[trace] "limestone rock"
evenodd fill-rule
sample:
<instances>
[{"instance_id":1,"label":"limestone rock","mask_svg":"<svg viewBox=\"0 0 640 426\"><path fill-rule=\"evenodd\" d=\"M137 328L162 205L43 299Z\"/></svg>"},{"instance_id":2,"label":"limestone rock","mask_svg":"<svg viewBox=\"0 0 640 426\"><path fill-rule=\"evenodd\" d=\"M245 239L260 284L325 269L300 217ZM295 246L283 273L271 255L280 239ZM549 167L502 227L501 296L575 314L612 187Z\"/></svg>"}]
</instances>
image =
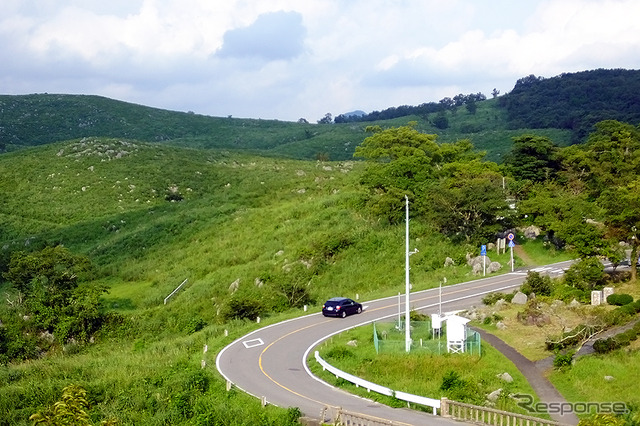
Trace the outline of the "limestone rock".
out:
<instances>
[{"instance_id":1,"label":"limestone rock","mask_svg":"<svg viewBox=\"0 0 640 426\"><path fill-rule=\"evenodd\" d=\"M229 291L232 293L234 293L238 290L240 281L239 277L238 279L231 283L229 287Z\"/></svg>"},{"instance_id":2,"label":"limestone rock","mask_svg":"<svg viewBox=\"0 0 640 426\"><path fill-rule=\"evenodd\" d=\"M500 330L504 330L508 327L503 323L505 322L500 321L496 323L496 327Z\"/></svg>"},{"instance_id":3,"label":"limestone rock","mask_svg":"<svg viewBox=\"0 0 640 426\"><path fill-rule=\"evenodd\" d=\"M492 392L487 396L487 400L494 402L498 399L502 391L502 389L500 388Z\"/></svg>"},{"instance_id":4,"label":"limestone rock","mask_svg":"<svg viewBox=\"0 0 640 426\"><path fill-rule=\"evenodd\" d=\"M496 376L507 383L511 383L513 382L513 378L512 377L509 373L505 372Z\"/></svg>"},{"instance_id":5,"label":"limestone rock","mask_svg":"<svg viewBox=\"0 0 640 426\"><path fill-rule=\"evenodd\" d=\"M524 233L525 238L531 239L535 239L539 236L541 232L540 228L537 227L533 225L530 226L524 229L523 233Z\"/></svg>"},{"instance_id":6,"label":"limestone rock","mask_svg":"<svg viewBox=\"0 0 640 426\"><path fill-rule=\"evenodd\" d=\"M514 295L514 296L511 302L513 304L523 305L527 303L527 296L523 293L519 291Z\"/></svg>"},{"instance_id":7,"label":"limestone rock","mask_svg":"<svg viewBox=\"0 0 640 426\"><path fill-rule=\"evenodd\" d=\"M453 259L449 257L446 257L444 264L444 267L453 266L455 265L455 263Z\"/></svg>"},{"instance_id":8,"label":"limestone rock","mask_svg":"<svg viewBox=\"0 0 640 426\"><path fill-rule=\"evenodd\" d=\"M502 266L499 262L493 261L495 262L491 262L487 267L487 273L491 273L499 271L502 267Z\"/></svg>"}]
</instances>

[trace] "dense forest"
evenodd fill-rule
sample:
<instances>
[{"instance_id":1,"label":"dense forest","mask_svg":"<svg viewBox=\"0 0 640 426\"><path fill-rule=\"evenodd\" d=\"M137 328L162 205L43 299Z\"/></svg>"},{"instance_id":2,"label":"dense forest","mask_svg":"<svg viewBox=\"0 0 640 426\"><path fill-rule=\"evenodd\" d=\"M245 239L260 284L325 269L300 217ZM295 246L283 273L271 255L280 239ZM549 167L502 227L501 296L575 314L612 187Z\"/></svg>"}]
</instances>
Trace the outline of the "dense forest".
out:
<instances>
[{"instance_id":1,"label":"dense forest","mask_svg":"<svg viewBox=\"0 0 640 426\"><path fill-rule=\"evenodd\" d=\"M615 120L632 123L640 123L640 71L619 69L608 70L600 69L597 70L563 74L552 78L543 78L532 75L519 79L511 92L501 97L499 103L506 111L510 128L553 128L568 129L572 131L574 142L582 142L597 122L605 120Z\"/></svg>"}]
</instances>

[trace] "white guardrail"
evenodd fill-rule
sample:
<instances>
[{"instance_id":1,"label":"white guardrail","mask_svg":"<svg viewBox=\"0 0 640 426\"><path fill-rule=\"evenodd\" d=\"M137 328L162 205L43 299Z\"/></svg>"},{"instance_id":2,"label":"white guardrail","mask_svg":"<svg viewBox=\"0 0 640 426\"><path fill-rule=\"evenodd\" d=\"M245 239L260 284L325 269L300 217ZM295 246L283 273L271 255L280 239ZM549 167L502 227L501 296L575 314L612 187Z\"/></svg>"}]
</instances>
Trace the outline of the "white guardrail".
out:
<instances>
[{"instance_id":1,"label":"white guardrail","mask_svg":"<svg viewBox=\"0 0 640 426\"><path fill-rule=\"evenodd\" d=\"M318 351L315 351L315 360L321 365L324 370L328 371L338 377L348 381L354 384L358 387L362 387L368 391L372 391L399 399L409 403L413 403L434 408L433 409L433 414L438 415L436 410L440 408L441 402L439 399L434 399L415 395L399 391L395 391L391 389L365 380L340 370L326 362L320 355Z\"/></svg>"}]
</instances>

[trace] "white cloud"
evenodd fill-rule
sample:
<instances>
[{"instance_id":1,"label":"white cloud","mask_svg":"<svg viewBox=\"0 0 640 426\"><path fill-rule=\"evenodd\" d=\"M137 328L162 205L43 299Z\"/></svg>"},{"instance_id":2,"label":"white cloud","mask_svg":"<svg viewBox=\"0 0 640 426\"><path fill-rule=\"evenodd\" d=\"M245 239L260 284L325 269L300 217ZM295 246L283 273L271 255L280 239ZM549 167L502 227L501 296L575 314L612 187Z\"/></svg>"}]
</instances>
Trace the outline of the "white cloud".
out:
<instances>
[{"instance_id":1,"label":"white cloud","mask_svg":"<svg viewBox=\"0 0 640 426\"><path fill-rule=\"evenodd\" d=\"M504 93L511 89L517 79L532 73L548 77L561 73L597 68L640 68L640 34L635 27L640 5L636 0L533 0L522 2L507 0L305 0L231 0L223 2L206 0L109 0L4 0L0 16L0 93L13 94L39 92L94 93L148 105L210 114L295 120L301 116L314 121L330 111L335 115L353 109L370 110L405 104L418 104L461 93L490 92L495 86Z\"/></svg>"}]
</instances>

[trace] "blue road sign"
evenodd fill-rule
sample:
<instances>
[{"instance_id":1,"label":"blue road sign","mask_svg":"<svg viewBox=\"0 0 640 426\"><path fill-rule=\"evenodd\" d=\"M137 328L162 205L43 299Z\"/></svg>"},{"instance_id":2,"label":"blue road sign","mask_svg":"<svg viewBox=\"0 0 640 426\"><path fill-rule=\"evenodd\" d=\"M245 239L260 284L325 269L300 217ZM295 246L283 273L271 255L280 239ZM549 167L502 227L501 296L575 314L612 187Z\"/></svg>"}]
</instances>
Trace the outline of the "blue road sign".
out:
<instances>
[{"instance_id":1,"label":"blue road sign","mask_svg":"<svg viewBox=\"0 0 640 426\"><path fill-rule=\"evenodd\" d=\"M481 256L486 256L487 252L487 246L485 245L481 245Z\"/></svg>"},{"instance_id":2,"label":"blue road sign","mask_svg":"<svg viewBox=\"0 0 640 426\"><path fill-rule=\"evenodd\" d=\"M509 233L507 236L507 238L511 241L513 241L515 237L513 233Z\"/></svg>"},{"instance_id":3,"label":"blue road sign","mask_svg":"<svg viewBox=\"0 0 640 426\"><path fill-rule=\"evenodd\" d=\"M515 247L515 243L512 241L510 241L508 245L508 247L512 248Z\"/></svg>"}]
</instances>

